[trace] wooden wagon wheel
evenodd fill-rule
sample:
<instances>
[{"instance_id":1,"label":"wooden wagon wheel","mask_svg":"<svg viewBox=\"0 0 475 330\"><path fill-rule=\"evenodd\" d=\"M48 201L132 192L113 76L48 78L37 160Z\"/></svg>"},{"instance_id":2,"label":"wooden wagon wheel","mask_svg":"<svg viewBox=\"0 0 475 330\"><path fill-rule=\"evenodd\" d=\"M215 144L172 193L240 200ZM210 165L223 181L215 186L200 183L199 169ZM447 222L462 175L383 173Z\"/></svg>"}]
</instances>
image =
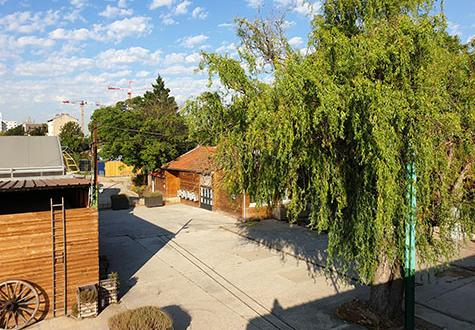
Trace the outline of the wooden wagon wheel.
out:
<instances>
[{"instance_id":1,"label":"wooden wagon wheel","mask_svg":"<svg viewBox=\"0 0 475 330\"><path fill-rule=\"evenodd\" d=\"M10 280L0 283L0 330L17 330L22 329L32 322L39 308L40 302L39 295L32 285L24 281L18 280Z\"/></svg>"}]
</instances>

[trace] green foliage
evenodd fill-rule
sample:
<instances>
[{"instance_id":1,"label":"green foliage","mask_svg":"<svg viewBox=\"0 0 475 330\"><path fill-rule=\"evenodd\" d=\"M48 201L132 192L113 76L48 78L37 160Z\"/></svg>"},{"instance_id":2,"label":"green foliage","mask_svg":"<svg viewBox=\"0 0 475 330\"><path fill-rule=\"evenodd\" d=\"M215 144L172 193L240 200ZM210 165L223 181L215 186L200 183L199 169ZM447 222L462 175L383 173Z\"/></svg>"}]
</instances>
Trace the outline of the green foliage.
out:
<instances>
[{"instance_id":1,"label":"green foliage","mask_svg":"<svg viewBox=\"0 0 475 330\"><path fill-rule=\"evenodd\" d=\"M163 164L175 158L188 149L188 130L184 119L177 111L178 107L173 97L169 96L169 90L164 87L163 79L159 76L151 91L145 93L144 97L136 97L131 100L120 102L113 106L101 108L95 111L91 119L90 130L92 131L94 123L97 123L97 132L100 145L100 155L105 159L121 159L125 164L133 166L135 171L141 170L145 174L158 169Z\"/></svg>"},{"instance_id":2,"label":"green foliage","mask_svg":"<svg viewBox=\"0 0 475 330\"><path fill-rule=\"evenodd\" d=\"M79 301L81 304L94 303L98 301L98 293L96 288L92 287L90 288L85 288L79 291Z\"/></svg>"},{"instance_id":3,"label":"green foliage","mask_svg":"<svg viewBox=\"0 0 475 330\"><path fill-rule=\"evenodd\" d=\"M191 139L202 145L217 145L219 137L229 129L233 129L242 125L239 119L243 117L236 108L231 105L227 105L223 104L221 95L217 92L206 92L194 99L189 100L185 106L184 110L188 124Z\"/></svg>"},{"instance_id":4,"label":"green foliage","mask_svg":"<svg viewBox=\"0 0 475 330\"><path fill-rule=\"evenodd\" d=\"M83 149L83 143L84 135L78 123L71 121L65 124L61 129L59 136L62 146L68 148L68 151L74 154L79 154Z\"/></svg>"},{"instance_id":5,"label":"green foliage","mask_svg":"<svg viewBox=\"0 0 475 330\"><path fill-rule=\"evenodd\" d=\"M158 192L153 192L147 191L143 193L143 197L147 198L151 198L162 197L162 193L157 191Z\"/></svg>"},{"instance_id":6,"label":"green foliage","mask_svg":"<svg viewBox=\"0 0 475 330\"><path fill-rule=\"evenodd\" d=\"M29 135L32 136L44 136L47 134L48 130L48 128L46 124L44 124L39 127L36 127L28 132Z\"/></svg>"},{"instance_id":7,"label":"green foliage","mask_svg":"<svg viewBox=\"0 0 475 330\"><path fill-rule=\"evenodd\" d=\"M328 231L328 262L331 267L337 261L344 268L355 268L363 282L376 282L375 272L382 260L389 260L389 269L396 269L404 263L404 227L408 206L406 200L406 163L415 160L417 175L417 249L422 262L432 263L448 257L457 250L451 234L458 225L466 234L474 230L474 207L473 164L475 160L475 59L473 49L447 34L445 16L437 14L432 1L412 0L328 0L324 3L323 15L314 17L310 41L312 53L304 57L292 52L271 71L272 83L264 84L259 73L252 71L252 64L266 59L266 54L248 40L249 36L241 33L243 44L255 49L238 60L215 54L204 54L203 68L207 67L211 76L217 75L229 93L224 95L204 95L189 103L193 133L219 143L217 160L225 175L224 179L232 192L246 190L260 202L275 204L286 196L290 197L290 214L295 218L310 205L310 227L320 231ZM225 116L228 110L233 109L233 116ZM209 124L211 118L220 121Z\"/></svg>"},{"instance_id":8,"label":"green foliage","mask_svg":"<svg viewBox=\"0 0 475 330\"><path fill-rule=\"evenodd\" d=\"M22 125L18 125L20 126L17 126L8 130L3 134L6 136L23 136L25 135L25 131Z\"/></svg>"},{"instance_id":9,"label":"green foliage","mask_svg":"<svg viewBox=\"0 0 475 330\"><path fill-rule=\"evenodd\" d=\"M110 318L108 322L109 329L114 330L169 330L173 329L173 321L168 315L157 307L151 306L145 306L136 309L125 311Z\"/></svg>"}]
</instances>

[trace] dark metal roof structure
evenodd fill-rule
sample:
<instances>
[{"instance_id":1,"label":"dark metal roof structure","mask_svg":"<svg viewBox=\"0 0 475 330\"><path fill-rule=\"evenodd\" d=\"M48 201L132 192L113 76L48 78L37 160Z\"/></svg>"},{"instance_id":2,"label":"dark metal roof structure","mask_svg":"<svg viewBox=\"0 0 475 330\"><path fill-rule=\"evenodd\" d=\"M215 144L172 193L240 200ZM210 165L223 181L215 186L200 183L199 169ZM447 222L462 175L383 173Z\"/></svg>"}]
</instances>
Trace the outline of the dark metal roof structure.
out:
<instances>
[{"instance_id":1,"label":"dark metal roof structure","mask_svg":"<svg viewBox=\"0 0 475 330\"><path fill-rule=\"evenodd\" d=\"M42 179L27 179L23 180L13 179L5 181L0 181L0 193L3 192L19 191L36 190L59 189L66 188L82 186L89 186L91 182L89 180L81 178L66 178Z\"/></svg>"}]
</instances>

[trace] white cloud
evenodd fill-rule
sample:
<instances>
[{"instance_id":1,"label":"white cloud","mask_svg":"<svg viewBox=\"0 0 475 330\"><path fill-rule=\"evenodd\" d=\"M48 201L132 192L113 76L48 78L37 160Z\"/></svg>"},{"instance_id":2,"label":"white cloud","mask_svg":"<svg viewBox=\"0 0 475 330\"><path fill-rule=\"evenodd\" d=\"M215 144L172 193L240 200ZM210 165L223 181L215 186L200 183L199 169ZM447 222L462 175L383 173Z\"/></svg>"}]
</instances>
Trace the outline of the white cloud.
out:
<instances>
[{"instance_id":1,"label":"white cloud","mask_svg":"<svg viewBox=\"0 0 475 330\"><path fill-rule=\"evenodd\" d=\"M223 28L227 28L234 27L235 25L231 23L222 23L217 25L219 26L217 27Z\"/></svg>"},{"instance_id":2,"label":"white cloud","mask_svg":"<svg viewBox=\"0 0 475 330\"><path fill-rule=\"evenodd\" d=\"M70 40L83 41L89 39L101 41L120 41L127 37L134 36L140 36L149 33L153 27L150 23L150 18L141 16L135 16L137 17L125 18L121 20L117 20L107 25L94 24L92 29L83 28L72 30L67 30L63 28L58 28L48 34L50 38L58 40Z\"/></svg>"},{"instance_id":3,"label":"white cloud","mask_svg":"<svg viewBox=\"0 0 475 330\"><path fill-rule=\"evenodd\" d=\"M112 22L112 23L105 27L106 35L108 39L113 39L119 41L126 37L133 36L138 36L146 34L150 32L152 27L150 22L150 18L142 16L138 16L130 18L126 18Z\"/></svg>"},{"instance_id":4,"label":"white cloud","mask_svg":"<svg viewBox=\"0 0 475 330\"><path fill-rule=\"evenodd\" d=\"M117 4L118 7L122 8L126 8L127 6L127 0L119 0Z\"/></svg>"},{"instance_id":5,"label":"white cloud","mask_svg":"<svg viewBox=\"0 0 475 330\"><path fill-rule=\"evenodd\" d=\"M86 6L88 1L86 0L71 0L70 3L73 6L77 8L82 8Z\"/></svg>"},{"instance_id":6,"label":"white cloud","mask_svg":"<svg viewBox=\"0 0 475 330\"><path fill-rule=\"evenodd\" d=\"M55 42L53 40L49 39L41 38L34 36L25 36L18 38L16 41L16 45L19 47L32 46L49 47L53 46Z\"/></svg>"},{"instance_id":7,"label":"white cloud","mask_svg":"<svg viewBox=\"0 0 475 330\"><path fill-rule=\"evenodd\" d=\"M64 20L68 21L73 23L77 21L81 21L85 23L86 21L86 20L81 14L82 9L75 9L71 11L71 12L64 15Z\"/></svg>"},{"instance_id":8,"label":"white cloud","mask_svg":"<svg viewBox=\"0 0 475 330\"><path fill-rule=\"evenodd\" d=\"M176 23L177 23L174 19L172 15L170 13L168 14L164 14L160 15L160 17L162 24L167 25L172 25Z\"/></svg>"},{"instance_id":9,"label":"white cloud","mask_svg":"<svg viewBox=\"0 0 475 330\"><path fill-rule=\"evenodd\" d=\"M201 19L203 20L207 18L208 14L206 10L202 7L196 7L192 12L192 17L194 18Z\"/></svg>"},{"instance_id":10,"label":"white cloud","mask_svg":"<svg viewBox=\"0 0 475 330\"><path fill-rule=\"evenodd\" d=\"M41 62L36 62L30 61L17 64L14 71L17 74L23 76L59 76L80 70L86 70L94 66L94 60L90 58L66 57L60 57L52 56Z\"/></svg>"},{"instance_id":11,"label":"white cloud","mask_svg":"<svg viewBox=\"0 0 475 330\"><path fill-rule=\"evenodd\" d=\"M4 75L7 71L6 66L4 64L0 63L0 75Z\"/></svg>"},{"instance_id":12,"label":"white cloud","mask_svg":"<svg viewBox=\"0 0 475 330\"><path fill-rule=\"evenodd\" d=\"M256 9L262 6L263 2L263 0L246 0L247 4L252 8Z\"/></svg>"},{"instance_id":13,"label":"white cloud","mask_svg":"<svg viewBox=\"0 0 475 330\"><path fill-rule=\"evenodd\" d=\"M56 40L64 40L83 41L89 39L98 39L98 37L94 32L89 30L85 28L83 28L72 30L66 30L62 28L58 28L50 32L49 35L50 38Z\"/></svg>"},{"instance_id":14,"label":"white cloud","mask_svg":"<svg viewBox=\"0 0 475 330\"><path fill-rule=\"evenodd\" d=\"M166 6L170 8L173 3L173 0L154 0L150 3L149 8L152 10L162 7Z\"/></svg>"},{"instance_id":15,"label":"white cloud","mask_svg":"<svg viewBox=\"0 0 475 330\"><path fill-rule=\"evenodd\" d=\"M201 54L196 52L191 54L185 57L185 61L188 63L196 63L200 62L201 58Z\"/></svg>"},{"instance_id":16,"label":"white cloud","mask_svg":"<svg viewBox=\"0 0 475 330\"><path fill-rule=\"evenodd\" d=\"M120 7L116 7L109 5L105 6L107 7L98 15L108 18L111 18L125 16L130 16L133 14L133 10L131 9L124 8Z\"/></svg>"},{"instance_id":17,"label":"white cloud","mask_svg":"<svg viewBox=\"0 0 475 330\"><path fill-rule=\"evenodd\" d=\"M190 77L175 77L177 78L167 81L167 88L170 88L172 94L176 99L179 104L183 104L189 97L196 96L200 94L207 89L208 79L198 79Z\"/></svg>"},{"instance_id":18,"label":"white cloud","mask_svg":"<svg viewBox=\"0 0 475 330\"><path fill-rule=\"evenodd\" d=\"M132 71L130 70L120 70L122 71L105 72L100 75L101 78L105 78L107 80L120 78L129 77L132 75Z\"/></svg>"},{"instance_id":19,"label":"white cloud","mask_svg":"<svg viewBox=\"0 0 475 330\"><path fill-rule=\"evenodd\" d=\"M149 76L151 73L147 71L141 70L143 71L140 71L136 73L136 77L140 78L144 78Z\"/></svg>"},{"instance_id":20,"label":"white cloud","mask_svg":"<svg viewBox=\"0 0 475 330\"><path fill-rule=\"evenodd\" d=\"M221 53L233 54L233 55L237 53L237 45L236 47L235 43L231 43L223 42L221 46L216 49L216 52Z\"/></svg>"},{"instance_id":21,"label":"white cloud","mask_svg":"<svg viewBox=\"0 0 475 330\"><path fill-rule=\"evenodd\" d=\"M186 66L180 65L171 65L173 66L168 66L159 70L161 75L190 75L194 73L195 67Z\"/></svg>"},{"instance_id":22,"label":"white cloud","mask_svg":"<svg viewBox=\"0 0 475 330\"><path fill-rule=\"evenodd\" d=\"M164 64L167 65L179 63L183 63L185 60L185 54L181 53L169 53L171 54L167 54L164 58Z\"/></svg>"},{"instance_id":23,"label":"white cloud","mask_svg":"<svg viewBox=\"0 0 475 330\"><path fill-rule=\"evenodd\" d=\"M22 54L26 48L31 47L28 51L31 55L38 57L44 55L45 49L51 47L55 44L55 41L47 38L43 38L35 36L25 36L17 37L10 35L0 34L0 45L3 45L0 48L0 60L5 60L9 59L19 63L22 59Z\"/></svg>"},{"instance_id":24,"label":"white cloud","mask_svg":"<svg viewBox=\"0 0 475 330\"><path fill-rule=\"evenodd\" d=\"M187 64L197 63L201 60L201 56L199 53L195 52L190 54L182 53L172 53L165 55L164 59L163 60L163 64L166 65L180 64L189 63Z\"/></svg>"},{"instance_id":25,"label":"white cloud","mask_svg":"<svg viewBox=\"0 0 475 330\"><path fill-rule=\"evenodd\" d=\"M192 48L206 41L209 37L205 35L201 34L199 35L193 36L189 36L182 39L182 44L183 46L188 48Z\"/></svg>"},{"instance_id":26,"label":"white cloud","mask_svg":"<svg viewBox=\"0 0 475 330\"><path fill-rule=\"evenodd\" d=\"M295 47L301 45L303 43L303 39L300 37L294 37L290 39L289 38L288 42L290 46Z\"/></svg>"},{"instance_id":27,"label":"white cloud","mask_svg":"<svg viewBox=\"0 0 475 330\"><path fill-rule=\"evenodd\" d=\"M449 21L447 23L448 33L452 35L456 35L460 37L461 37L462 34L461 27L459 24Z\"/></svg>"},{"instance_id":28,"label":"white cloud","mask_svg":"<svg viewBox=\"0 0 475 330\"><path fill-rule=\"evenodd\" d=\"M287 29L296 25L296 23L297 22L293 21L284 20L282 27L285 29Z\"/></svg>"},{"instance_id":29,"label":"white cloud","mask_svg":"<svg viewBox=\"0 0 475 330\"><path fill-rule=\"evenodd\" d=\"M322 6L321 1L317 1L313 2L306 0L274 0L275 3L280 7L288 9L292 11L308 17L311 17L317 14L320 10Z\"/></svg>"},{"instance_id":30,"label":"white cloud","mask_svg":"<svg viewBox=\"0 0 475 330\"><path fill-rule=\"evenodd\" d=\"M55 24L59 21L60 16L58 11L54 11L50 10L45 12L38 12L33 14L29 11L23 12L17 12L5 16L0 18L0 24L4 29L6 31L21 33L31 33L39 31L44 31L45 27L51 26Z\"/></svg>"},{"instance_id":31,"label":"white cloud","mask_svg":"<svg viewBox=\"0 0 475 330\"><path fill-rule=\"evenodd\" d=\"M150 50L140 47L132 47L125 49L109 49L98 54L97 57L97 63L99 67L110 68L123 65L129 65L134 63L147 64L155 64L159 61L161 53L159 50L152 52Z\"/></svg>"},{"instance_id":32,"label":"white cloud","mask_svg":"<svg viewBox=\"0 0 475 330\"><path fill-rule=\"evenodd\" d=\"M184 0L176 6L175 11L175 15L183 15L187 13L188 12L188 8L191 4L191 1L187 0Z\"/></svg>"}]
</instances>

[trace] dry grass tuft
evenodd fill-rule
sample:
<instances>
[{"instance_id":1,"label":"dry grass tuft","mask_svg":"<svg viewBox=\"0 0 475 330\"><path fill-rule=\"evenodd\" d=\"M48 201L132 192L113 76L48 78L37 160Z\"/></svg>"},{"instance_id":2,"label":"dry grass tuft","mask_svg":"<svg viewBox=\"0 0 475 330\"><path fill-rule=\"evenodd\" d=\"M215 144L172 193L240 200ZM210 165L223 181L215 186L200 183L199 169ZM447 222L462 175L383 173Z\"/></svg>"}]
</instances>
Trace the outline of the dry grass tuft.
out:
<instances>
[{"instance_id":1,"label":"dry grass tuft","mask_svg":"<svg viewBox=\"0 0 475 330\"><path fill-rule=\"evenodd\" d=\"M110 330L173 330L173 322L169 315L162 311L158 307L150 306L145 306L133 310L129 310L111 317L108 322Z\"/></svg>"}]
</instances>

